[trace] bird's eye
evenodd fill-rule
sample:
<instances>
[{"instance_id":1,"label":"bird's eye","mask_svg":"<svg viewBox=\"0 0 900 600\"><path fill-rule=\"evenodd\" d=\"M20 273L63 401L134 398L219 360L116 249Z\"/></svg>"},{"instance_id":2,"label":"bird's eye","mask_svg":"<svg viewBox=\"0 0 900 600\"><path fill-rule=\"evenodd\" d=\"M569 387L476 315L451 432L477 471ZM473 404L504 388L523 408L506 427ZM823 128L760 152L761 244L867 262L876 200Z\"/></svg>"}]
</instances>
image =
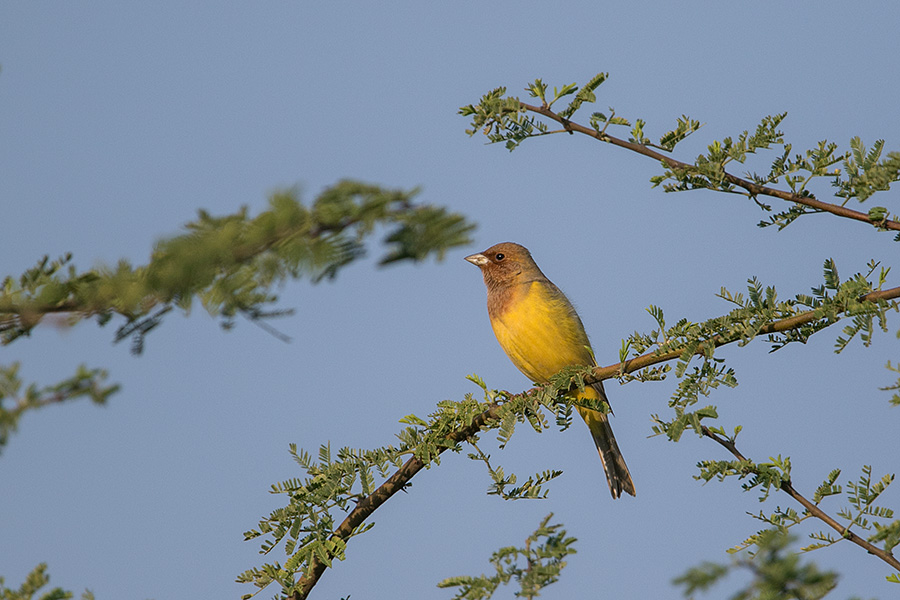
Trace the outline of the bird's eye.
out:
<instances>
[{"instance_id":1,"label":"bird's eye","mask_svg":"<svg viewBox=\"0 0 900 600\"><path fill-rule=\"evenodd\" d=\"M502 253L498 253L495 255L495 259L498 261L502 261L505 257L506 256Z\"/></svg>"}]
</instances>

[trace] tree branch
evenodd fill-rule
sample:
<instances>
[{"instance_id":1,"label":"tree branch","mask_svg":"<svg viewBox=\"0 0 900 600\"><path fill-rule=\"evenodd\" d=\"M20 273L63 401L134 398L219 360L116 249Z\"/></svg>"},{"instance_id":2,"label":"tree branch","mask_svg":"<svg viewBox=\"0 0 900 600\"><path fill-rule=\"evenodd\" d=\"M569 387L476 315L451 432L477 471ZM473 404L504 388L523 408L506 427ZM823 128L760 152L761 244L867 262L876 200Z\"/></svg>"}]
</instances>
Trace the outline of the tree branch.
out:
<instances>
[{"instance_id":1,"label":"tree branch","mask_svg":"<svg viewBox=\"0 0 900 600\"><path fill-rule=\"evenodd\" d=\"M419 457L412 457L371 494L360 501L333 533L334 538L345 540L376 510L396 493L404 489L411 479L426 465ZM655 364L676 359L681 356L682 351L677 350L660 354L652 352L616 365L595 368L593 372L597 381L612 378L622 373L630 373ZM447 439L455 443L461 442L476 434L497 417L500 405L494 402L489 408L475 418L470 425L449 435ZM299 579L293 595L293 600L302 600L306 598L326 570L326 564L313 558L306 575ZM816 311L809 311L772 323L760 329L761 334L775 333L798 327L817 319ZM856 537L860 540L855 542L890 563L897 560L850 532L846 532L834 521L814 505L810 504L812 512L840 531L842 535ZM886 300L900 297L900 287L871 292L860 299L869 301ZM698 347L695 354L702 354L710 342L716 347L737 341L718 337ZM781 487L805 506L810 503L788 484ZM736 449L726 441L715 440L736 453ZM585 383L590 383L592 378L585 378Z\"/></svg>"},{"instance_id":2,"label":"tree branch","mask_svg":"<svg viewBox=\"0 0 900 600\"><path fill-rule=\"evenodd\" d=\"M69 323L96 315L102 325L118 314L127 320L117 333L117 340L136 334L135 350L140 350L142 335L158 324L166 309L177 307L186 311L197 300L213 316L221 317L227 327L239 312L259 319L274 315L264 309L277 301L276 286L284 280L309 276L314 283L332 276L365 253L363 241L378 227L388 227L382 264L405 260L420 261L433 254L440 258L450 249L470 242L468 233L475 227L463 217L442 207L411 202L417 191L391 190L346 179L323 191L309 207L301 202L295 191L278 192L271 195L268 208L251 218L246 207L230 215L215 217L201 210L198 219L185 225L186 232L157 242L146 265L136 266L120 260L115 267L101 267L78 273L70 263L71 254L52 262L46 257L18 278L7 277L0 288L0 344L6 344L29 333L47 313L69 313Z\"/></svg>"},{"instance_id":3,"label":"tree branch","mask_svg":"<svg viewBox=\"0 0 900 600\"><path fill-rule=\"evenodd\" d=\"M724 179L732 184L745 189L751 197L760 196L770 196L847 218L863 222L886 229L900 231L900 222L889 220L874 220L865 213L797 194L760 185L727 172L723 172ZM520 106L525 110L538 114L562 124L566 131L581 133L602 141L633 151L661 162L671 169L694 171L696 167L656 151L647 146L615 137L601 131L572 122L544 106L531 105L520 101Z\"/></svg>"},{"instance_id":4,"label":"tree branch","mask_svg":"<svg viewBox=\"0 0 900 600\"><path fill-rule=\"evenodd\" d=\"M592 371L597 379L585 378L585 383L592 383L599 380L608 379L622 373L630 373L660 363L676 359L681 356L683 350L678 349L665 353L649 352L645 354L618 364L596 368ZM759 335L764 335L782 332L796 328L814 321L820 317L814 309L769 324L760 328ZM900 298L900 286L891 289L873 291L861 297L860 301L867 301L888 300ZM737 341L721 336L715 336L706 342L699 345L695 354L703 354L709 346L717 347Z\"/></svg>"},{"instance_id":5,"label":"tree branch","mask_svg":"<svg viewBox=\"0 0 900 600\"><path fill-rule=\"evenodd\" d=\"M793 488L789 479L781 482L779 488L798 502L806 509L808 513L822 521L837 532L844 538L866 550L870 554L879 558L900 572L900 561L890 553L883 550L865 540L847 527L843 526L820 508ZM725 448L736 458L741 461L751 462L741 454L734 443L730 440L723 438L710 430L705 426L701 426L702 434L718 443Z\"/></svg>"},{"instance_id":6,"label":"tree branch","mask_svg":"<svg viewBox=\"0 0 900 600\"><path fill-rule=\"evenodd\" d=\"M353 531L358 527L377 509L396 493L403 490L409 482L426 464L423 460L414 456L409 459L370 495L362 499L335 530L332 537L344 540L348 539ZM449 435L447 439L455 443L461 442L475 435L490 421L496 419L500 405L494 402L488 409L473 419L470 425ZM328 567L321 561L313 559L306 575L299 579L293 595L293 600L302 600L306 598ZM439 449L438 454L442 453L447 447Z\"/></svg>"}]
</instances>

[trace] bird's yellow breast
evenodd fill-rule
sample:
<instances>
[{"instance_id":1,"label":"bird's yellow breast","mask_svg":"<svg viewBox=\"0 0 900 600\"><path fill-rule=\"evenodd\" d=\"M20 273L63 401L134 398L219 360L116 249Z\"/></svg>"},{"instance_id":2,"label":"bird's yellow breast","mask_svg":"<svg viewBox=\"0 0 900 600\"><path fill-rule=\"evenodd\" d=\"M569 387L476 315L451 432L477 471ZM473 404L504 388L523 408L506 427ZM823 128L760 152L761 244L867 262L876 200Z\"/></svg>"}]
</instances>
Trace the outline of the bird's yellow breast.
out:
<instances>
[{"instance_id":1,"label":"bird's yellow breast","mask_svg":"<svg viewBox=\"0 0 900 600\"><path fill-rule=\"evenodd\" d=\"M583 325L569 301L553 284L545 281L533 281L517 287L502 313L491 315L491 323L498 341L515 366L534 382L543 383L567 365L593 365L594 361Z\"/></svg>"}]
</instances>

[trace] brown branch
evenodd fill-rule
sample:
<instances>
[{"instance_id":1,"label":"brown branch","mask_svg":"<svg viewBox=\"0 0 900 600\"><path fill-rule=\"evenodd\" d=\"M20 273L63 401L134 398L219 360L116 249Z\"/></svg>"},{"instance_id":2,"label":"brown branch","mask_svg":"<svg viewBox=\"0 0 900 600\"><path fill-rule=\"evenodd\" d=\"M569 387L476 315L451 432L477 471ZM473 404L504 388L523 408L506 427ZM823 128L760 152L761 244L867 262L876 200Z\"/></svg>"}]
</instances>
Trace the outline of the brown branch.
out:
<instances>
[{"instance_id":1,"label":"brown branch","mask_svg":"<svg viewBox=\"0 0 900 600\"><path fill-rule=\"evenodd\" d=\"M865 213L847 208L843 206L825 202L816 199L761 185L726 172L722 175L730 183L746 190L750 196L771 196L843 217L863 222L886 229L900 231L900 222L889 220L874 220ZM581 133L602 141L633 151L661 162L671 169L695 171L695 166L675 159L665 154L656 151L645 145L621 139L565 119L545 106L530 105L520 101L520 106L525 110L536 113L562 124L567 131Z\"/></svg>"},{"instance_id":2,"label":"brown branch","mask_svg":"<svg viewBox=\"0 0 900 600\"><path fill-rule=\"evenodd\" d=\"M864 549L869 553L879 558L900 572L900 561L892 554L872 544L858 535L847 527L843 526L820 508L793 488L789 479L781 482L779 488L801 504L809 514L819 519L840 534L842 538L846 539ZM737 449L733 441L723 438L710 430L705 426L701 426L702 434L718 443L725 448L740 461L750 462Z\"/></svg>"},{"instance_id":3,"label":"brown branch","mask_svg":"<svg viewBox=\"0 0 900 600\"><path fill-rule=\"evenodd\" d=\"M353 531L358 527L378 508L394 495L405 488L411 479L427 464L416 456L408 460L371 494L360 501L333 533L333 538L347 540ZM447 436L447 440L453 443L461 442L475 435L490 421L496 419L500 404L492 403L489 408L474 418L470 425ZM306 599L327 568L323 562L313 558L306 574L299 579L292 597L296 600ZM439 455L450 446L446 446L438 450Z\"/></svg>"},{"instance_id":4,"label":"brown branch","mask_svg":"<svg viewBox=\"0 0 900 600\"><path fill-rule=\"evenodd\" d=\"M683 350L677 349L666 353L650 352L619 364L596 368L592 371L597 380L608 379L623 373L630 373L660 363L676 359L681 356ZM766 335L791 330L814 321L820 317L814 309L771 323L760 328L758 335ZM860 301L892 300L900 297L900 286L891 289L873 291L861 297ZM731 343L737 340L717 335L698 346L695 355L703 354L710 345L717 347ZM595 380L586 378L586 383L591 383Z\"/></svg>"},{"instance_id":5,"label":"brown branch","mask_svg":"<svg viewBox=\"0 0 900 600\"><path fill-rule=\"evenodd\" d=\"M360 501L333 533L334 538L347 540L353 531L358 527L378 508L395 494L404 489L411 479L426 465L420 458L412 457L407 461L370 495ZM597 367L594 371L597 380L609 379L623 372L633 372L651 365L679 358L682 352L677 350L663 354L649 353L622 363L605 367ZM468 426L449 435L447 439L454 443L461 442L476 434L489 422L497 418L499 404L493 403ZM293 596L294 600L306 599L327 568L323 562L313 559L306 574L299 579ZM766 334L789 330L815 320L815 311L809 311L770 324L760 329L760 334ZM869 301L893 299L900 297L900 287L871 292L860 299ZM709 341L717 347L737 340L718 337ZM706 349L702 343L695 353L702 354ZM590 378L585 378L586 382L590 383Z\"/></svg>"}]
</instances>

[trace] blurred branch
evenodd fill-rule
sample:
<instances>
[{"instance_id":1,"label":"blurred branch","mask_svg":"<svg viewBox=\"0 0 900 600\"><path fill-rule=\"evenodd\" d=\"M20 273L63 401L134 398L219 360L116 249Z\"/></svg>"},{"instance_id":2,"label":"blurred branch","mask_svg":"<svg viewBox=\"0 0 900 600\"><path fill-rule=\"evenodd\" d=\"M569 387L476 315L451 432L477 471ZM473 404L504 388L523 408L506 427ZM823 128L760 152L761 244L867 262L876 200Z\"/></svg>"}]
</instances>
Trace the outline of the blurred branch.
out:
<instances>
[{"instance_id":1,"label":"blurred branch","mask_svg":"<svg viewBox=\"0 0 900 600\"><path fill-rule=\"evenodd\" d=\"M89 369L80 365L75 375L55 385L40 388L35 384L29 384L22 393L23 383L18 374L19 362L7 367L0 366L0 453L8 441L10 434L16 431L19 421L25 412L83 397L88 397L96 404L104 404L108 397L120 389L118 385L104 385L108 373L100 369ZM10 401L12 406L6 406Z\"/></svg>"},{"instance_id":2,"label":"blurred branch","mask_svg":"<svg viewBox=\"0 0 900 600\"><path fill-rule=\"evenodd\" d=\"M313 282L334 278L339 270L365 254L364 240L378 227L387 231L381 265L406 260L419 261L433 255L440 260L448 249L468 243L474 224L444 208L412 202L417 191L393 190L353 181L342 181L322 192L309 207L300 202L294 189L271 195L268 209L251 218L246 207L233 214L217 218L202 210L197 220L185 225L186 233L157 242L147 265L133 266L122 260L114 267L100 267L80 272L71 264L71 254L52 261L45 257L18 278L7 276L0 285L0 342L5 345L31 333L48 315L66 315L53 318L54 325L67 327L92 316L103 326L117 316L125 319L114 335L115 342L130 339L133 353L141 353L146 336L175 308L188 312L196 298L211 315L218 316L227 330L240 314L283 340L287 339L263 320L292 313L288 310L272 310L268 308L279 299L274 290L287 279L309 276ZM16 397L23 383L17 377L18 365L0 370L0 448L5 444L24 412L86 395L100 404L119 387L101 385L107 372L80 368L75 377L42 389L30 385L23 396Z\"/></svg>"},{"instance_id":3,"label":"blurred branch","mask_svg":"<svg viewBox=\"0 0 900 600\"><path fill-rule=\"evenodd\" d=\"M685 574L673 580L674 584L684 586L684 597L694 599L696 592L705 591L737 569L748 571L752 578L742 590L729 597L735 600L788 598L807 600L821 599L836 587L838 579L837 573L830 571L821 572L813 563L802 564L798 553L789 551L790 536L771 530L760 536L759 551L751 559L744 557L732 560L731 564L722 564L707 562L688 570Z\"/></svg>"},{"instance_id":4,"label":"blurred branch","mask_svg":"<svg viewBox=\"0 0 900 600\"><path fill-rule=\"evenodd\" d=\"M43 587L49 584L50 577L47 573L47 563L40 563L28 574L18 590L6 587L4 579L0 576L0 600L31 600L36 597ZM72 592L57 587L41 593L40 600L62 600L74 598ZM80 600L95 600L94 593L86 589L80 596Z\"/></svg>"},{"instance_id":5,"label":"blurred branch","mask_svg":"<svg viewBox=\"0 0 900 600\"><path fill-rule=\"evenodd\" d=\"M309 276L313 282L334 278L339 270L365 254L363 242L378 227L385 227L388 252L381 258L381 265L404 260L420 261L434 254L440 260L448 249L469 243L474 224L443 208L412 202L417 191L400 191L352 181L342 181L321 193L309 208L299 202L295 190L272 194L268 210L250 218L246 207L234 214L217 218L201 210L197 221L186 224L187 233L158 242L147 265L134 267L121 260L115 268L100 267L79 273L70 263L71 254L52 262L46 257L19 278L7 277L0 287L0 339L5 345L28 333L48 314L67 313L69 326L83 318L96 317L101 326L118 314L127 321L117 330L116 341L131 337L135 353L141 351L145 334L160 324L163 316L175 307L187 312L196 297L210 314L222 317L224 327L232 327L237 314L256 320L285 313L263 310L278 300L273 290L286 279Z\"/></svg>"}]
</instances>

